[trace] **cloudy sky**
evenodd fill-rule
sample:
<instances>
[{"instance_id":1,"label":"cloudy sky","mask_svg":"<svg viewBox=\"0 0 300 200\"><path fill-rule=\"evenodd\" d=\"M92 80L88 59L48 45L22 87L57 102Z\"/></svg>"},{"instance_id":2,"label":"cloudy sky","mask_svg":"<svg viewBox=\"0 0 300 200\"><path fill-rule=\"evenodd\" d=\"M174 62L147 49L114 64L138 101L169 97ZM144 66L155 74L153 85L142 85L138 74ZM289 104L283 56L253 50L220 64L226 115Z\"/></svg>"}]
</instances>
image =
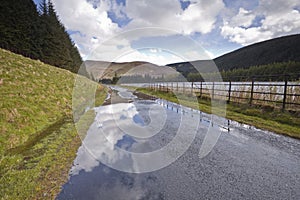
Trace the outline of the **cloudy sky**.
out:
<instances>
[{"instance_id":1,"label":"cloudy sky","mask_svg":"<svg viewBox=\"0 0 300 200\"><path fill-rule=\"evenodd\" d=\"M78 47L83 59L111 61L126 61L141 60L161 64L172 63L187 60L193 60L214 58L246 45L281 36L300 33L300 0L295 0L52 0L61 21L65 26L71 37ZM33 0L38 4L39 0Z\"/></svg>"}]
</instances>

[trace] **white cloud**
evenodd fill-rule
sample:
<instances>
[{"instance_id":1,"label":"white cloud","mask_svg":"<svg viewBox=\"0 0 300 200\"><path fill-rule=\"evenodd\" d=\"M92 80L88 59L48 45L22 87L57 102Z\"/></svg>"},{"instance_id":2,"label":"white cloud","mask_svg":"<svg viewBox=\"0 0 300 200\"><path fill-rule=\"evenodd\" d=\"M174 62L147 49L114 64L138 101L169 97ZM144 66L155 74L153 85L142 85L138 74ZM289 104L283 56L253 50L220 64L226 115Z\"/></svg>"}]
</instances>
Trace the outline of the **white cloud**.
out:
<instances>
[{"instance_id":1,"label":"white cloud","mask_svg":"<svg viewBox=\"0 0 300 200\"><path fill-rule=\"evenodd\" d=\"M108 16L107 10L108 11L110 7L109 2L101 0L99 4L96 9L89 3L85 0L53 0L55 7L60 18L65 27L69 30L80 32L76 34L72 34L71 37L80 48L80 52L83 57L87 56L93 48L94 49L98 44L96 44L110 37L120 31L118 24L112 22L112 20ZM97 42L92 38L97 38Z\"/></svg>"},{"instance_id":2,"label":"white cloud","mask_svg":"<svg viewBox=\"0 0 300 200\"><path fill-rule=\"evenodd\" d=\"M213 53L207 50L205 50L205 52L207 55L205 59L212 59L216 57Z\"/></svg>"},{"instance_id":3,"label":"white cloud","mask_svg":"<svg viewBox=\"0 0 300 200\"><path fill-rule=\"evenodd\" d=\"M286 35L300 33L300 14L298 10L294 9L296 6L300 6L299 1L295 0L260 0L258 7L250 11L240 8L238 14L234 16L225 17L223 24L221 28L221 33L224 37L229 39L230 41L235 42L239 44L246 45L265 40ZM255 22L259 25L253 26L256 18L257 17L261 18L259 22Z\"/></svg>"},{"instance_id":4,"label":"white cloud","mask_svg":"<svg viewBox=\"0 0 300 200\"><path fill-rule=\"evenodd\" d=\"M179 0L127 0L125 5L112 0L71 0L53 0L57 12L61 20L68 30L76 32L71 34L71 38L75 41L83 58L111 61L128 54L127 58L148 59L156 63L176 62L178 58L168 57L162 58L160 54L153 49L153 55L146 55L134 50L131 45L134 40L155 36L163 36L167 37L181 34L189 36L195 33L207 34L212 32L216 26L221 25L221 35L231 41L240 44L245 45L272 38L300 32L300 12L294 8L300 6L299 0L258 0L259 4L254 8L241 4L244 8L237 8L233 6L226 8L222 0L190 0L191 4L184 10L182 9ZM193 52L194 49L180 48L185 45L179 41L178 44L171 46L175 52L174 46L179 49L183 49L181 54L192 60L194 58L199 59L203 57L197 51ZM121 29L114 20L125 19L131 19L128 25L123 25ZM123 37L111 38L121 33L133 29L139 29L143 31L136 31ZM108 14L109 11L114 13L116 19L112 20ZM142 29L145 27L158 27L157 30L151 29ZM223 21L217 21L221 13L223 16ZM210 57L214 57L212 53L206 52ZM127 52L134 52L130 57ZM157 48L160 46L154 45L153 48ZM188 51L190 54L186 55Z\"/></svg>"},{"instance_id":5,"label":"white cloud","mask_svg":"<svg viewBox=\"0 0 300 200\"><path fill-rule=\"evenodd\" d=\"M263 31L261 27L244 28L242 27L234 27L227 23L226 22L222 28L222 30L221 34L228 38L229 38L230 41L235 42L239 44L246 45L257 42L272 38L272 32L268 31Z\"/></svg>"},{"instance_id":6,"label":"white cloud","mask_svg":"<svg viewBox=\"0 0 300 200\"><path fill-rule=\"evenodd\" d=\"M259 0L259 5L257 9L256 9L258 13L261 13L268 16L271 15L275 15L280 16L284 15L288 12L292 10L294 8L300 5L300 2L297 0Z\"/></svg>"},{"instance_id":7,"label":"white cloud","mask_svg":"<svg viewBox=\"0 0 300 200\"><path fill-rule=\"evenodd\" d=\"M126 13L125 9L125 5L121 3L119 4L118 5L117 1L113 0L111 2L111 8L114 12L117 18L122 19L122 18L126 18L125 11Z\"/></svg>"},{"instance_id":8,"label":"white cloud","mask_svg":"<svg viewBox=\"0 0 300 200\"><path fill-rule=\"evenodd\" d=\"M149 50L151 51L150 52L152 53L156 53L160 50L153 48Z\"/></svg>"},{"instance_id":9,"label":"white cloud","mask_svg":"<svg viewBox=\"0 0 300 200\"><path fill-rule=\"evenodd\" d=\"M232 21L230 21L232 25L237 26L242 26L248 28L252 23L255 18L255 15L250 11L246 10L242 8L240 8L239 11L238 15L234 16L231 20Z\"/></svg>"},{"instance_id":10,"label":"white cloud","mask_svg":"<svg viewBox=\"0 0 300 200\"><path fill-rule=\"evenodd\" d=\"M94 45L95 49L90 49L90 53L86 58L90 60L97 60L113 62L117 59L122 55L129 53L127 52L135 51L131 48L130 43L130 41L125 38L118 37L116 38L110 38L110 39L100 43L98 43Z\"/></svg>"},{"instance_id":11,"label":"white cloud","mask_svg":"<svg viewBox=\"0 0 300 200\"><path fill-rule=\"evenodd\" d=\"M173 54L167 55L163 55L162 51L156 48L154 53L154 49L150 49L149 52L151 53L146 53L146 51L139 50L128 48L122 50L114 49L113 53L110 55L103 55L102 53L102 56L107 57L112 57L114 58L109 61L118 62L122 62L139 61L143 61L148 62L159 65L165 65L170 63L181 62L185 61L184 59L179 56ZM115 54L119 54L116 58ZM101 55L98 55L94 57L98 57Z\"/></svg>"},{"instance_id":12,"label":"white cloud","mask_svg":"<svg viewBox=\"0 0 300 200\"><path fill-rule=\"evenodd\" d=\"M272 30L273 34L275 35L279 35L282 33L299 33L300 31L300 14L298 10L290 10L290 11L285 13L285 14L280 16L274 15L267 16L263 22L262 28L266 30Z\"/></svg>"},{"instance_id":13,"label":"white cloud","mask_svg":"<svg viewBox=\"0 0 300 200\"><path fill-rule=\"evenodd\" d=\"M105 35L110 35L114 33L114 32L118 30L118 25L112 22L107 13L108 9L108 5L106 5L104 0L95 10L92 5L84 0L66 0L62 1L58 0L54 0L55 7L62 21L67 29L79 31L84 34L87 33L90 35L98 36L101 33Z\"/></svg>"},{"instance_id":14,"label":"white cloud","mask_svg":"<svg viewBox=\"0 0 300 200\"><path fill-rule=\"evenodd\" d=\"M224 7L223 0L218 0L208 1L202 0L193 2L188 8L183 11L178 0L153 0L149 1L143 0L138 1L132 0L127 0L126 8L126 12L129 18L132 18L132 20L128 26L128 28L155 27L159 27L173 30L177 32L189 35L193 33L198 32L205 34L210 32L214 27L217 17L220 12Z\"/></svg>"},{"instance_id":15,"label":"white cloud","mask_svg":"<svg viewBox=\"0 0 300 200\"><path fill-rule=\"evenodd\" d=\"M67 30L76 32L71 34L71 37L75 42L78 47L81 54L84 59L90 59L112 61L129 52L136 52L125 57L134 59L145 60L159 64L161 64L179 61L177 58L166 58L159 54L161 52L152 52L158 55L146 55L134 50L131 46L131 41L139 39L143 37L160 36L170 36L178 34L182 34L189 35L196 32L205 33L209 33L214 28L217 17L220 11L224 6L222 0L215 0L208 2L204 0L197 0L191 1L191 5L186 9L182 11L179 0L153 0L149 1L143 0L127 0L126 5L116 3L116 1L106 0L97 0L88 2L87 0L53 0L55 7L60 18ZM113 11L117 19L126 18L125 13L132 21L126 26L121 28L109 18L108 11ZM124 37L113 37L126 30L138 29L142 30L145 27L159 27L157 30L153 29L149 29L141 31L132 32L132 34Z\"/></svg>"}]
</instances>

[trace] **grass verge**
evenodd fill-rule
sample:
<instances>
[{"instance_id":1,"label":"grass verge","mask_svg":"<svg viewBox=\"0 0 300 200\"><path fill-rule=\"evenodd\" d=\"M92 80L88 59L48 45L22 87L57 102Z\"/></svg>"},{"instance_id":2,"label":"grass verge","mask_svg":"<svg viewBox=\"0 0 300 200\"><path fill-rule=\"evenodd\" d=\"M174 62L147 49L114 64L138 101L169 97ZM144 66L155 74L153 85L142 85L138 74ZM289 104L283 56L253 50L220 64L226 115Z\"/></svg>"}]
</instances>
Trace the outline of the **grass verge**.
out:
<instances>
[{"instance_id":1,"label":"grass verge","mask_svg":"<svg viewBox=\"0 0 300 200\"><path fill-rule=\"evenodd\" d=\"M270 111L262 107L258 107L241 104L226 104L226 118L242 123L254 126L261 129L271 131L278 134L281 134L300 139L300 122L299 113L294 113L275 111L277 110ZM176 95L170 92L161 92L152 90L145 88L134 88L138 91L150 95L165 99L172 102L178 103L178 99L180 99L180 103L191 108L198 109L202 111L207 113L211 113L211 101L206 99L202 99L198 98L197 101L191 100L191 97L187 95L179 94Z\"/></svg>"},{"instance_id":2,"label":"grass verge","mask_svg":"<svg viewBox=\"0 0 300 200\"><path fill-rule=\"evenodd\" d=\"M79 77L71 72L61 69L0 49L0 109L1 107L0 119L0 199L54 199L60 190L60 186L67 180L69 170L76 155L77 149L81 144L80 135L84 136L94 118L94 111L89 111L81 115L74 124L72 109L72 98L75 79L79 79L86 84L92 85L96 90L95 99L95 105L101 105L106 96L106 89L103 87L83 77ZM76 103L82 105L82 109L87 107L88 99L80 98L75 99Z\"/></svg>"}]
</instances>

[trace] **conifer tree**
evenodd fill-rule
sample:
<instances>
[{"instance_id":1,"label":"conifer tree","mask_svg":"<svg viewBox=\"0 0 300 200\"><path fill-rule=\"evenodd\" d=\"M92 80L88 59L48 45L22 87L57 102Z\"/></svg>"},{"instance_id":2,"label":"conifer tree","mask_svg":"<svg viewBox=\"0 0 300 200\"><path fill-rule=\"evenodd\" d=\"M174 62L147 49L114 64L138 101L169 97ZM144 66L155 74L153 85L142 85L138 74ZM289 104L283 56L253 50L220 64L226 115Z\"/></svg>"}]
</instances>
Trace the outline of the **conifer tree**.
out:
<instances>
[{"instance_id":1,"label":"conifer tree","mask_svg":"<svg viewBox=\"0 0 300 200\"><path fill-rule=\"evenodd\" d=\"M0 47L10 50L16 53L18 53L34 58L39 58L40 54L38 41L36 42L37 38L35 33L38 31L39 21L39 16L37 11L35 5L32 0L13 0L15 1L7 0L1 0L0 7Z\"/></svg>"},{"instance_id":2,"label":"conifer tree","mask_svg":"<svg viewBox=\"0 0 300 200\"><path fill-rule=\"evenodd\" d=\"M82 62L82 60L77 48L70 38L63 25L60 21L54 7L53 3L49 0L43 0L39 6L39 12L32 0L1 0L0 5L0 48L4 48L9 50L35 59L39 59L44 62L77 73ZM86 70L84 69L79 72L82 74L87 75Z\"/></svg>"}]
</instances>

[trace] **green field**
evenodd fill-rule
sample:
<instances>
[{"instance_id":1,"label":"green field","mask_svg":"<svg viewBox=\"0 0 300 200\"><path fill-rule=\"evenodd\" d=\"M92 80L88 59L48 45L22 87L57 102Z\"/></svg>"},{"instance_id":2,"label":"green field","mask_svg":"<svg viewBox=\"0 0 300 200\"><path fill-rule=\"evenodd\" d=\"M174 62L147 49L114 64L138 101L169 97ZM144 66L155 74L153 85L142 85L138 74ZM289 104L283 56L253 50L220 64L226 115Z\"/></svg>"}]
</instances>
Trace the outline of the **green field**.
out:
<instances>
[{"instance_id":1,"label":"green field","mask_svg":"<svg viewBox=\"0 0 300 200\"><path fill-rule=\"evenodd\" d=\"M226 118L242 123L254 126L261 129L266 130L296 138L300 138L300 120L299 113L282 112L274 110L270 111L263 107L258 107L240 104L231 104L226 104ZM180 103L191 108L198 109L202 111L207 113L211 113L211 102L207 99L202 99L198 98L196 102L194 97L190 97L189 95L177 94L176 95L170 92L164 92L151 90L147 88L133 88L143 93L151 95L168 100L174 102L178 103L178 99L180 99ZM224 110L220 109L221 117ZM215 115L218 111L216 108L214 112Z\"/></svg>"},{"instance_id":2,"label":"green field","mask_svg":"<svg viewBox=\"0 0 300 200\"><path fill-rule=\"evenodd\" d=\"M69 170L76 155L76 152L81 143L79 135L83 136L93 119L94 112L90 111L83 115L82 114L88 100L83 98L75 99L76 104L82 105L82 109L79 108L80 116L74 124L72 109L72 99L74 83L75 79L79 80L92 88L96 88L96 100L91 103L98 105L102 104L106 95L106 88L81 76L78 76L66 70L60 69L43 63L39 61L32 60L5 50L0 49L0 105L1 109L0 118L0 183L1 187L0 192L0 199L38 199L42 198L53 199L60 190L60 186L67 180Z\"/></svg>"}]
</instances>

